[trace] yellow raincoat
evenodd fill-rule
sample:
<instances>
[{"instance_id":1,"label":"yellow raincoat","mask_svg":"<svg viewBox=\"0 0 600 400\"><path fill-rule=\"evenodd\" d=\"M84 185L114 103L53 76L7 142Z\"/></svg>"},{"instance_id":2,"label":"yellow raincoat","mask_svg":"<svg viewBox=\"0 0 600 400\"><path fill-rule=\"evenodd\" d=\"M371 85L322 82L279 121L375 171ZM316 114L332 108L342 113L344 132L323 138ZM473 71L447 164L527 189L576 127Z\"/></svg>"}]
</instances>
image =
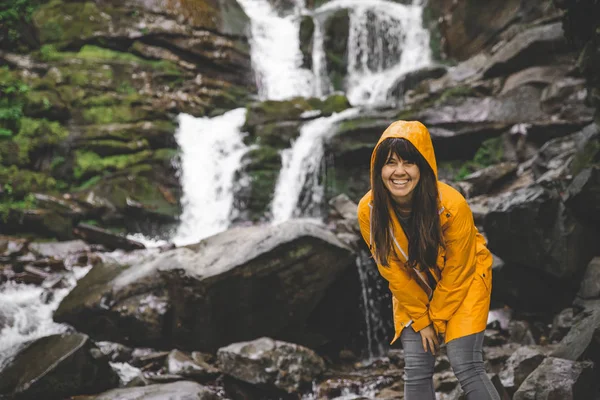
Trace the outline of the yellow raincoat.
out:
<instances>
[{"instance_id":1,"label":"yellow raincoat","mask_svg":"<svg viewBox=\"0 0 600 400\"><path fill-rule=\"evenodd\" d=\"M378 264L379 273L389 282L389 288L392 294L395 335L391 343L396 341L405 327L411 326L417 332L433 323L436 332L445 334L445 343L458 338L483 331L486 327L490 301L492 278L491 274L492 256L486 246L485 240L475 227L471 210L463 196L453 188L448 185L438 181L439 201L439 213L445 247L439 250L437 268L429 269L438 283L433 293L427 282L426 274L411 269L405 265L408 258L408 240L395 214L391 213L393 241L397 256L392 251L388 260L388 268ZM386 129L375 147L371 160L371 169L374 165L375 151L380 143L387 138L404 138L411 142L425 158L437 177L437 165L429 132L422 123L415 121L396 121ZM364 239L373 251L375 244L371 242L370 223L372 200L371 190L359 202L358 215L361 232Z\"/></svg>"}]
</instances>

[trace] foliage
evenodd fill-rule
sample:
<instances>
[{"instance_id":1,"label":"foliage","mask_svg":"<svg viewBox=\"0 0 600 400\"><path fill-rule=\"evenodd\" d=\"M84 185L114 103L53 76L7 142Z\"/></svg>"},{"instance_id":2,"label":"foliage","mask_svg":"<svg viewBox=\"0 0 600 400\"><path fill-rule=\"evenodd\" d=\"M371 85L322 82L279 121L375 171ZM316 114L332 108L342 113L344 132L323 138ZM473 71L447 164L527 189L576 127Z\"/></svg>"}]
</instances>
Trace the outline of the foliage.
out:
<instances>
[{"instance_id":1,"label":"foliage","mask_svg":"<svg viewBox=\"0 0 600 400\"><path fill-rule=\"evenodd\" d=\"M5 66L0 68L0 137L10 137L18 131L19 127L19 122L23 115L23 105L25 100L25 96L30 88L20 80L9 68Z\"/></svg>"},{"instance_id":2,"label":"foliage","mask_svg":"<svg viewBox=\"0 0 600 400\"><path fill-rule=\"evenodd\" d=\"M40 2L39 0L0 0L0 47L14 49L22 47L23 44L34 45L35 41L32 36L30 26L32 19L32 14L38 6Z\"/></svg>"},{"instance_id":3,"label":"foliage","mask_svg":"<svg viewBox=\"0 0 600 400\"><path fill-rule=\"evenodd\" d=\"M502 137L496 137L484 141L475 154L473 160L469 161L462 165L456 176L456 180L461 180L471 173L494 164L501 162L504 154L504 151Z\"/></svg>"},{"instance_id":4,"label":"foliage","mask_svg":"<svg viewBox=\"0 0 600 400\"><path fill-rule=\"evenodd\" d=\"M142 162L148 159L152 156L152 151L146 150L137 153L125 155L118 155L107 157L102 157L94 152L82 150L77 150L75 153L75 161L74 176L78 179L97 174L106 170L120 170L125 168Z\"/></svg>"}]
</instances>

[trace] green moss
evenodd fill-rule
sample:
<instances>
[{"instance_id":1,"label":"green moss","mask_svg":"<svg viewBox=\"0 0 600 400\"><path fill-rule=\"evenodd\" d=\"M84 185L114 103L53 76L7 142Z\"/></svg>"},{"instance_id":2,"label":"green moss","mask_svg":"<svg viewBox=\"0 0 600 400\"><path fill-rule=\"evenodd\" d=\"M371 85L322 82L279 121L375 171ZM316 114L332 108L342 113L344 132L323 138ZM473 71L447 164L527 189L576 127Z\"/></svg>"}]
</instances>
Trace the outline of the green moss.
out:
<instances>
[{"instance_id":1,"label":"green moss","mask_svg":"<svg viewBox=\"0 0 600 400\"><path fill-rule=\"evenodd\" d=\"M110 26L110 18L98 8L94 2L65 2L58 0L53 0L43 5L36 10L33 15L33 20L38 30L38 34L41 44L54 43L67 43L91 37L97 32L108 31Z\"/></svg>"},{"instance_id":2,"label":"green moss","mask_svg":"<svg viewBox=\"0 0 600 400\"><path fill-rule=\"evenodd\" d=\"M6 137L12 136L18 131L21 119L23 115L23 108L29 88L25 83L21 81L17 75L7 67L4 66L0 68L0 127L1 136Z\"/></svg>"},{"instance_id":3,"label":"green moss","mask_svg":"<svg viewBox=\"0 0 600 400\"><path fill-rule=\"evenodd\" d=\"M124 95L120 95L115 93L105 93L100 95L88 97L80 101L80 105L84 107L98 107L119 105L121 107L127 107L144 104L147 100L147 97L134 93Z\"/></svg>"},{"instance_id":4,"label":"green moss","mask_svg":"<svg viewBox=\"0 0 600 400\"><path fill-rule=\"evenodd\" d=\"M155 113L152 109L136 107L124 107L120 105L115 105L111 106L101 106L93 107L83 110L82 116L85 122L91 124L106 124L117 123L136 122L153 118Z\"/></svg>"},{"instance_id":5,"label":"green moss","mask_svg":"<svg viewBox=\"0 0 600 400\"><path fill-rule=\"evenodd\" d=\"M0 3L0 48L9 49L14 52L24 52L31 48L35 48L36 44L35 37L31 28L31 16L34 11L39 5L39 0L5 0Z\"/></svg>"},{"instance_id":6,"label":"green moss","mask_svg":"<svg viewBox=\"0 0 600 400\"><path fill-rule=\"evenodd\" d=\"M119 155L107 157L102 157L94 152L82 150L77 150L75 153L75 161L74 174L75 178L79 179L107 171L111 171L120 170L133 165L143 162L152 156L152 151L146 150L137 153L126 155Z\"/></svg>"},{"instance_id":7,"label":"green moss","mask_svg":"<svg viewBox=\"0 0 600 400\"><path fill-rule=\"evenodd\" d=\"M252 104L247 107L246 127L252 127L259 124L276 121L285 121L299 119L300 115L306 111L314 109L307 99L299 97L284 101L279 101L271 100Z\"/></svg>"},{"instance_id":8,"label":"green moss","mask_svg":"<svg viewBox=\"0 0 600 400\"><path fill-rule=\"evenodd\" d=\"M19 131L9 142L5 140L0 151L0 162L7 164L15 164L23 166L30 164L29 154L39 148L57 145L69 135L68 130L59 123L41 119L21 118Z\"/></svg>"},{"instance_id":9,"label":"green moss","mask_svg":"<svg viewBox=\"0 0 600 400\"><path fill-rule=\"evenodd\" d=\"M502 137L498 137L485 140L475 154L473 160L465 162L458 172L455 179L458 180L462 180L468 175L478 170L501 162L504 155L504 149Z\"/></svg>"},{"instance_id":10,"label":"green moss","mask_svg":"<svg viewBox=\"0 0 600 400\"><path fill-rule=\"evenodd\" d=\"M345 95L334 94L330 96L324 100L319 108L325 116L330 115L334 113L338 113L345 110L350 107L350 103Z\"/></svg>"},{"instance_id":11,"label":"green moss","mask_svg":"<svg viewBox=\"0 0 600 400\"><path fill-rule=\"evenodd\" d=\"M20 201L24 199L26 195L32 192L55 192L58 183L57 180L43 173L28 170L24 169L20 169L14 165L6 167L0 165L0 182L3 182L3 190L8 197L13 200Z\"/></svg>"},{"instance_id":12,"label":"green moss","mask_svg":"<svg viewBox=\"0 0 600 400\"><path fill-rule=\"evenodd\" d=\"M86 141L81 147L98 154L102 156L109 156L123 154L129 154L148 149L149 147L148 141L143 139L126 142L115 140L105 139L107 140L96 140Z\"/></svg>"}]
</instances>

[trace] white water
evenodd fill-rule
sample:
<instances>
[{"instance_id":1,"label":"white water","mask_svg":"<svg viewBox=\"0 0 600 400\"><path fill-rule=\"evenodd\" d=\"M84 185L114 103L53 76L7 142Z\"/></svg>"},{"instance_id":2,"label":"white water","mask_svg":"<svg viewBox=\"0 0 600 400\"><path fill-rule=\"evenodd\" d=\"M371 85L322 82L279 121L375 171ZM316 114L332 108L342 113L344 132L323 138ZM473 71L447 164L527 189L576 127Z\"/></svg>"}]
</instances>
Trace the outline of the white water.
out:
<instances>
[{"instance_id":1,"label":"white water","mask_svg":"<svg viewBox=\"0 0 600 400\"><path fill-rule=\"evenodd\" d=\"M295 15L279 17L267 0L237 0L251 20L251 58L261 99L282 100L297 96L309 97L314 95L313 80L313 75L311 71L301 68L302 62L302 54L300 50L299 33L300 19Z\"/></svg>"},{"instance_id":2,"label":"white water","mask_svg":"<svg viewBox=\"0 0 600 400\"><path fill-rule=\"evenodd\" d=\"M240 165L242 156L248 150L242 140L243 136L241 130L246 118L246 110L241 107L214 118L195 118L186 114L180 114L176 139L181 149L182 185L184 194L182 199L183 209L180 226L172 240L178 246L194 243L204 238L222 231L228 228L233 206L233 178Z\"/></svg>"},{"instance_id":3,"label":"white water","mask_svg":"<svg viewBox=\"0 0 600 400\"><path fill-rule=\"evenodd\" d=\"M325 19L334 11L345 8L350 9L350 28L348 44L348 75L346 79L346 90L349 101L354 105L380 105L389 103L389 95L397 79L409 72L431 64L431 52L429 46L429 32L423 27L422 20L423 7L419 0L408 6L382 0L334 0L315 10L315 19ZM322 36L315 36L315 41L323 40ZM323 45L315 44L315 49ZM313 59L319 56L313 55Z\"/></svg>"},{"instance_id":4,"label":"white water","mask_svg":"<svg viewBox=\"0 0 600 400\"><path fill-rule=\"evenodd\" d=\"M19 349L20 344L49 335L67 332L68 326L54 322L52 316L62 300L76 284L76 280L80 279L91 269L91 265L84 267L75 267L64 275L65 288L57 289L48 289L44 287L13 282L8 282L0 285L0 371L5 362ZM46 290L50 290L53 296L49 302L43 302L43 296ZM65 262L68 266L70 262L68 258Z\"/></svg>"},{"instance_id":5,"label":"white water","mask_svg":"<svg viewBox=\"0 0 600 400\"><path fill-rule=\"evenodd\" d=\"M293 217L298 217L300 211L297 207L302 190L306 187L311 188L312 204L317 204L321 202L323 195L323 188L319 181L320 165L324 152L324 143L335 131L335 124L358 114L359 109L349 109L331 116L319 118L305 123L300 130L300 135L291 148L282 151L282 166L276 186L272 207L273 222L277 223L285 221Z\"/></svg>"}]
</instances>

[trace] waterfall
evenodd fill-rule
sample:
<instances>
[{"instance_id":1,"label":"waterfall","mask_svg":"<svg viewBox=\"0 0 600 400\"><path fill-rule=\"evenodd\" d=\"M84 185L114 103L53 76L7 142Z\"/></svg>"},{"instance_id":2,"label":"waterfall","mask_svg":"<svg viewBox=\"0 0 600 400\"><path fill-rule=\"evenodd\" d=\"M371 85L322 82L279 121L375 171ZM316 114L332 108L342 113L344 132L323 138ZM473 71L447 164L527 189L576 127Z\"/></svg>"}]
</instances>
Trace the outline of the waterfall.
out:
<instances>
[{"instance_id":1,"label":"waterfall","mask_svg":"<svg viewBox=\"0 0 600 400\"><path fill-rule=\"evenodd\" d=\"M429 46L429 32L423 27L422 20L423 6L419 0L410 5L405 5L383 0L332 0L314 11L315 18L322 24L332 12L342 9L349 9L350 23L348 45L348 68L346 80L346 91L349 101L354 105L388 105L390 92L398 79L408 72L429 65L431 61L431 52ZM323 35L315 35L314 51L323 51ZM314 73L322 79L326 69L322 67ZM326 57L322 55L313 55L313 59Z\"/></svg>"},{"instance_id":2,"label":"waterfall","mask_svg":"<svg viewBox=\"0 0 600 400\"><path fill-rule=\"evenodd\" d=\"M303 189L310 191L311 204L319 204L322 200L324 189L319 179L320 167L324 152L324 143L335 131L335 124L358 114L358 109L349 109L328 117L317 118L304 124L301 128L299 136L290 149L282 151L282 165L276 186L272 207L273 222L278 223L299 216L298 202Z\"/></svg>"},{"instance_id":3,"label":"waterfall","mask_svg":"<svg viewBox=\"0 0 600 400\"><path fill-rule=\"evenodd\" d=\"M245 121L247 111L243 108L233 110L214 118L195 118L186 114L180 114L176 138L181 150L181 178L184 195L182 199L183 209L180 225L172 241L177 245L184 245L194 243L206 237L228 229L233 203L233 176L240 166L241 159L247 148L243 142L241 128Z\"/></svg>"},{"instance_id":4,"label":"waterfall","mask_svg":"<svg viewBox=\"0 0 600 400\"><path fill-rule=\"evenodd\" d=\"M300 20L294 15L279 17L267 0L237 0L251 20L251 57L260 97L261 99L282 100L297 96L309 97L314 95L313 84L313 75L311 71L301 68L302 60L302 54L300 50L299 35ZM295 4L302 6L301 2Z\"/></svg>"}]
</instances>

